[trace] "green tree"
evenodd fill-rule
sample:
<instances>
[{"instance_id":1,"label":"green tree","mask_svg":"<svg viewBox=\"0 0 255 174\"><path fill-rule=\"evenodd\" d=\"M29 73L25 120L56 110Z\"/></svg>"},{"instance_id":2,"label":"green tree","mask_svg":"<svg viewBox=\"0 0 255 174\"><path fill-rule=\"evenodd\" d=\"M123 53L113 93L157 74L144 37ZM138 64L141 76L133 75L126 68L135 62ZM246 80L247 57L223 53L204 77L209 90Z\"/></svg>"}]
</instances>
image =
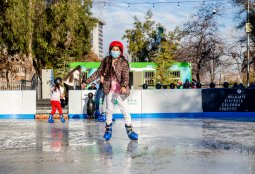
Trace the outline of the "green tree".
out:
<instances>
[{"instance_id":1,"label":"green tree","mask_svg":"<svg viewBox=\"0 0 255 174\"><path fill-rule=\"evenodd\" d=\"M28 36L29 27L27 24L27 14L28 16L27 9L28 1L26 0L12 0L10 1L0 0L0 44L1 48L6 47L9 54L13 54L23 52L27 52L28 44L28 39L27 34Z\"/></svg>"},{"instance_id":2,"label":"green tree","mask_svg":"<svg viewBox=\"0 0 255 174\"><path fill-rule=\"evenodd\" d=\"M41 68L60 68L64 63L69 61L69 56L72 61L91 53L91 32L97 21L96 19L92 17L91 12L92 0L85 0L82 6L80 0L69 1L65 0L52 1L38 0L0 0L0 47L1 51L6 50L9 57L16 55L25 62L26 72L32 72L33 65L39 74ZM8 61L10 59L2 59Z\"/></svg>"},{"instance_id":3,"label":"green tree","mask_svg":"<svg viewBox=\"0 0 255 174\"><path fill-rule=\"evenodd\" d=\"M174 76L171 73L170 69L169 69L175 61L174 60L176 51L180 45L180 40L182 37L182 33L177 27L174 31L170 32L166 35L165 34L161 43L160 48L157 55L153 60L158 65L156 69L156 78L157 82L161 82L163 84L169 84L175 81L173 80Z\"/></svg>"},{"instance_id":4,"label":"green tree","mask_svg":"<svg viewBox=\"0 0 255 174\"><path fill-rule=\"evenodd\" d=\"M3 59L3 62L6 66L1 70L6 72L6 79L8 83L9 79L9 75L11 74L12 69L16 69L11 67L19 66L23 65L25 72L26 78L31 78L31 74L34 72L33 67L32 53L31 46L31 23L29 22L31 14L30 11L29 4L32 3L32 0L26 1L28 0L7 0L9 1L0 0L0 46L1 52L6 52L5 58L6 56L9 59ZM27 62L24 65L23 62ZM15 58L10 57L16 57Z\"/></svg>"},{"instance_id":5,"label":"green tree","mask_svg":"<svg viewBox=\"0 0 255 174\"><path fill-rule=\"evenodd\" d=\"M97 21L97 20L91 17L90 7L91 9L91 1L87 0L84 4L84 6L81 6L80 1L74 1L58 0L60 1L49 2L46 6L41 3L37 3L39 9L43 8L44 9L42 13L36 13L36 17L35 25L40 27L35 28L34 33L34 44L35 56L37 60L38 67L59 68L63 65L64 62L73 61L90 53L91 53L91 32Z\"/></svg>"},{"instance_id":6,"label":"green tree","mask_svg":"<svg viewBox=\"0 0 255 174\"><path fill-rule=\"evenodd\" d=\"M156 78L157 82L160 82L164 84L168 84L173 81L171 73L169 69L174 61L175 57L175 53L178 48L183 34L178 28L171 32L166 32L165 27L160 24L156 24L156 22L152 20L152 12L148 11L145 16L145 21L141 22L135 15L134 20L135 20L134 24L134 28L126 30L123 39L127 39L128 45L128 51L131 56L133 61L138 61L143 62L147 61L151 62L152 61L158 64Z\"/></svg>"},{"instance_id":7,"label":"green tree","mask_svg":"<svg viewBox=\"0 0 255 174\"><path fill-rule=\"evenodd\" d=\"M130 29L126 30L124 36L123 34L123 39L127 39L128 47L127 45L128 51L128 52L131 56L134 62L140 62L151 61L152 59L149 55L151 48L149 48L152 42L155 42L156 34L156 26L155 21L151 20L153 15L152 13L149 9L146 14L144 19L146 20L143 22L139 20L136 16L134 18L133 29Z\"/></svg>"}]
</instances>

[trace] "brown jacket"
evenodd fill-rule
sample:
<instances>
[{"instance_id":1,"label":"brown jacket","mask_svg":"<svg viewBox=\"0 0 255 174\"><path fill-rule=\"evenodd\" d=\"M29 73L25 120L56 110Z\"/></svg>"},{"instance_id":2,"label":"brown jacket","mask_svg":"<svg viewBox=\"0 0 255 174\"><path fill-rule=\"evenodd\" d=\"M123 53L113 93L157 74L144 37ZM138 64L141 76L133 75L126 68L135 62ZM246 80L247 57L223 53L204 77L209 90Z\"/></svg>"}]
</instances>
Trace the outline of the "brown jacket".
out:
<instances>
[{"instance_id":1,"label":"brown jacket","mask_svg":"<svg viewBox=\"0 0 255 174\"><path fill-rule=\"evenodd\" d=\"M130 71L128 62L123 56L117 59L114 64L115 68L116 69L113 68L112 63L112 58L110 55L102 60L100 66L97 70L96 72L95 72L87 79L85 81L86 84L90 83L101 76L103 76L104 77L103 90L106 95L109 94L111 87L111 78L115 75L121 87L126 87L126 91L127 91L126 95L128 96L130 95L129 80L129 71Z\"/></svg>"}]
</instances>

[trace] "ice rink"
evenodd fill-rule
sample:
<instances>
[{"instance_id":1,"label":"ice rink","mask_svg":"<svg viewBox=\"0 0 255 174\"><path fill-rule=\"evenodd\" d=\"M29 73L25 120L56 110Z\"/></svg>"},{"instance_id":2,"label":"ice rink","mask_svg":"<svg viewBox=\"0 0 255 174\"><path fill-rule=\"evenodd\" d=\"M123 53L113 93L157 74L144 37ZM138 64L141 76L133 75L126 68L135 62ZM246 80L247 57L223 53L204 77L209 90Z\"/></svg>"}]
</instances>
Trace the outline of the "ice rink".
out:
<instances>
[{"instance_id":1,"label":"ice rink","mask_svg":"<svg viewBox=\"0 0 255 174\"><path fill-rule=\"evenodd\" d=\"M122 119L117 119L113 124L113 135L111 141L106 143L103 138L105 123L92 120L70 120L63 124L58 120L54 124L50 124L45 120L0 120L0 174L63 174L108 173L125 174L132 173L147 174L152 173L167 174L171 173L176 174L255 174L255 122L239 122L219 120L181 119L133 119L134 130L139 134L139 141L130 141L125 132L124 123Z\"/></svg>"}]
</instances>

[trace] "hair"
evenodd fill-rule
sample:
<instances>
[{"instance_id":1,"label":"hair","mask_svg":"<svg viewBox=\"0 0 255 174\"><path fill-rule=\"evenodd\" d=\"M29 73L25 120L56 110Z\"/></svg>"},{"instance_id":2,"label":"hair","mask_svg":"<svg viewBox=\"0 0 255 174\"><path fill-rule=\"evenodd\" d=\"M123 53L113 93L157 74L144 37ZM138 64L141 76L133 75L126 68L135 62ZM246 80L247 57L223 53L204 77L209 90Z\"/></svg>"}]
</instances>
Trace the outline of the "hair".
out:
<instances>
[{"instance_id":1,"label":"hair","mask_svg":"<svg viewBox=\"0 0 255 174\"><path fill-rule=\"evenodd\" d=\"M113 73L114 70L112 66L108 67L106 67L108 66L104 67L103 73L101 75L105 76L103 75L105 74L109 71L111 72L109 73ZM122 55L119 57L126 62L127 62L128 68L130 68L128 60ZM112 58L110 54L108 57L107 55L107 59L109 57L111 58L107 61L109 61L109 65L112 65Z\"/></svg>"},{"instance_id":2,"label":"hair","mask_svg":"<svg viewBox=\"0 0 255 174\"><path fill-rule=\"evenodd\" d=\"M74 77L73 73L75 72L73 71L79 70L77 71L81 72L81 67L79 64L77 67L70 71L64 79L65 82L69 77L69 82L73 82Z\"/></svg>"},{"instance_id":3,"label":"hair","mask_svg":"<svg viewBox=\"0 0 255 174\"><path fill-rule=\"evenodd\" d=\"M54 92L55 91L57 91L57 88L60 92L60 84L55 84Z\"/></svg>"},{"instance_id":4,"label":"hair","mask_svg":"<svg viewBox=\"0 0 255 174\"><path fill-rule=\"evenodd\" d=\"M62 79L59 77L58 77L54 79L54 91L56 91L56 89L59 89L60 92L60 83L62 83Z\"/></svg>"}]
</instances>

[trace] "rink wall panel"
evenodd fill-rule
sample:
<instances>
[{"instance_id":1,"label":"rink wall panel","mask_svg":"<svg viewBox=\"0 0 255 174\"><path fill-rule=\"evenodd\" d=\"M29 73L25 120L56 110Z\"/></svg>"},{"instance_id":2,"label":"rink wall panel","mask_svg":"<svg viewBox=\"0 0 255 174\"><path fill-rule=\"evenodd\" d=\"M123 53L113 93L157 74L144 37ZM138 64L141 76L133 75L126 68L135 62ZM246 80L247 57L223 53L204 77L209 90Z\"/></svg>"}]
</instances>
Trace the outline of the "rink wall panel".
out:
<instances>
[{"instance_id":1,"label":"rink wall panel","mask_svg":"<svg viewBox=\"0 0 255 174\"><path fill-rule=\"evenodd\" d=\"M131 94L127 99L129 110L133 117L138 117L142 114L158 114L173 113L177 114L180 113L191 113L189 114L198 113L202 112L201 89L194 90L190 89L184 90L176 90L131 90ZM86 103L88 99L87 95L90 92L95 93L95 91L89 90L77 91L73 90L69 92L69 116L74 117L86 117L87 112L87 108ZM121 113L116 103L114 112L116 116Z\"/></svg>"},{"instance_id":2,"label":"rink wall panel","mask_svg":"<svg viewBox=\"0 0 255 174\"><path fill-rule=\"evenodd\" d=\"M36 91L34 90L18 90L16 91L0 91L0 118L34 118L36 111Z\"/></svg>"}]
</instances>

